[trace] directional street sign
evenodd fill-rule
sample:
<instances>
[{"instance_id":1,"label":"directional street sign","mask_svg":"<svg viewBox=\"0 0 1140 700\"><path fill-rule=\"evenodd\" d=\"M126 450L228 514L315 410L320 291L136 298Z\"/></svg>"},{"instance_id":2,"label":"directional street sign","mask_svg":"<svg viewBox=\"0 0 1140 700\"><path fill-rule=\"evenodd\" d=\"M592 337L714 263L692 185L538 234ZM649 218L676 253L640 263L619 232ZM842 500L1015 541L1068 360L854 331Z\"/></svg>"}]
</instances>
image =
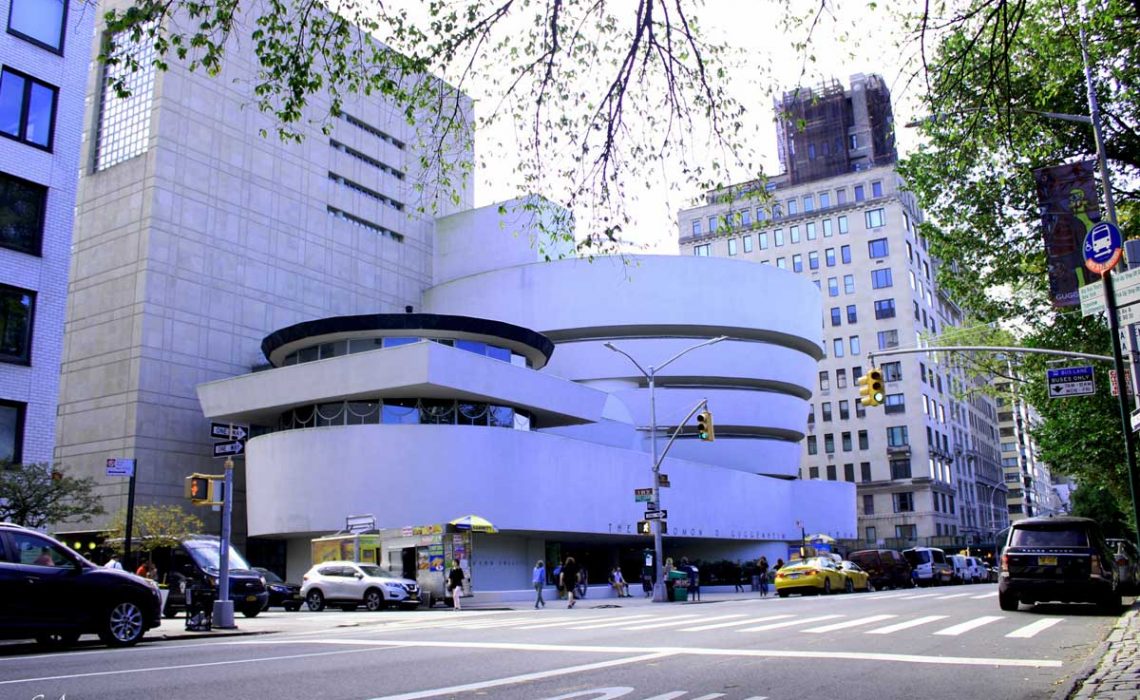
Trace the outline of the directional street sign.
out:
<instances>
[{"instance_id":1,"label":"directional street sign","mask_svg":"<svg viewBox=\"0 0 1140 700\"><path fill-rule=\"evenodd\" d=\"M1090 395L1095 394L1095 386L1092 366L1071 367L1047 370L1047 376L1050 398L1057 398L1071 396Z\"/></svg>"},{"instance_id":2,"label":"directional street sign","mask_svg":"<svg viewBox=\"0 0 1140 700\"><path fill-rule=\"evenodd\" d=\"M650 520L659 519L663 520L667 519L667 510L649 510L644 513L644 520Z\"/></svg>"},{"instance_id":3,"label":"directional street sign","mask_svg":"<svg viewBox=\"0 0 1140 700\"><path fill-rule=\"evenodd\" d=\"M1140 431L1140 409L1135 409L1130 415L1130 420L1132 431L1135 432Z\"/></svg>"},{"instance_id":4,"label":"directional street sign","mask_svg":"<svg viewBox=\"0 0 1140 700\"><path fill-rule=\"evenodd\" d=\"M135 471L135 459L113 458L106 459L106 476L133 476Z\"/></svg>"},{"instance_id":5,"label":"directional street sign","mask_svg":"<svg viewBox=\"0 0 1140 700\"><path fill-rule=\"evenodd\" d=\"M1101 274L1112 269L1120 260L1123 254L1123 240L1119 229L1111 223L1103 221L1093 226L1085 237L1084 246L1085 267L1093 272Z\"/></svg>"},{"instance_id":6,"label":"directional street sign","mask_svg":"<svg viewBox=\"0 0 1140 700\"><path fill-rule=\"evenodd\" d=\"M1113 280L1116 301L1118 308L1122 315L1121 323L1126 323L1123 319L1123 307L1140 302L1140 268L1134 268L1124 272L1114 273ZM1103 282L1098 280L1081 287L1079 291L1080 295L1082 315L1087 316L1104 312L1105 308L1103 288Z\"/></svg>"},{"instance_id":7,"label":"directional street sign","mask_svg":"<svg viewBox=\"0 0 1140 700\"><path fill-rule=\"evenodd\" d=\"M652 498L653 492L653 488L638 488L634 490L635 496L635 502L647 502Z\"/></svg>"},{"instance_id":8,"label":"directional street sign","mask_svg":"<svg viewBox=\"0 0 1140 700\"><path fill-rule=\"evenodd\" d=\"M245 442L240 440L233 440L235 441L220 442L213 445L213 457L228 457L240 455L244 452Z\"/></svg>"},{"instance_id":9,"label":"directional street sign","mask_svg":"<svg viewBox=\"0 0 1140 700\"><path fill-rule=\"evenodd\" d=\"M248 426L244 425L218 423L212 422L210 434L212 438L223 440L237 440L241 441L245 440L249 433Z\"/></svg>"}]
</instances>

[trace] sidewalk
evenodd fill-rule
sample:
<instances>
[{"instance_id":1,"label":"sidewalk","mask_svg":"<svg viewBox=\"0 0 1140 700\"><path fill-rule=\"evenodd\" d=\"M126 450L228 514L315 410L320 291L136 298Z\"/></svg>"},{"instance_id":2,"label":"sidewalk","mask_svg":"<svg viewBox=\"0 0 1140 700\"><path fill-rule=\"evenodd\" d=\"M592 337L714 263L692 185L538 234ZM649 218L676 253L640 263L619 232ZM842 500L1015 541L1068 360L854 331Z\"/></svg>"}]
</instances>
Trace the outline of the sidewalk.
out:
<instances>
[{"instance_id":1,"label":"sidewalk","mask_svg":"<svg viewBox=\"0 0 1140 700\"><path fill-rule=\"evenodd\" d=\"M1134 605L1120 617L1106 640L1090 658L1096 665L1083 681L1079 677L1075 678L1075 692L1065 693L1064 697L1080 700L1132 700L1140 696L1140 610Z\"/></svg>"}]
</instances>

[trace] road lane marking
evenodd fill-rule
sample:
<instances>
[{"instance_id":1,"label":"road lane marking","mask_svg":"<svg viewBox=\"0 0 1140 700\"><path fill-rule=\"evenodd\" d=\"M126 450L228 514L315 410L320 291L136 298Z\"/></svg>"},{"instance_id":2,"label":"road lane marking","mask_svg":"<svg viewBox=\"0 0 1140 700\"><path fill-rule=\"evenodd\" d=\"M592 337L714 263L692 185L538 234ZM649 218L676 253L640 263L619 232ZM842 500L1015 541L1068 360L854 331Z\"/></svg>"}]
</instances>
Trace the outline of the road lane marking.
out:
<instances>
[{"instance_id":1,"label":"road lane marking","mask_svg":"<svg viewBox=\"0 0 1140 700\"><path fill-rule=\"evenodd\" d=\"M788 627L803 624L808 624L819 621L838 618L844 616L837 614L825 615L782 622L778 622L737 630L737 632L755 632Z\"/></svg>"},{"instance_id":2,"label":"road lane marking","mask_svg":"<svg viewBox=\"0 0 1140 700\"><path fill-rule=\"evenodd\" d=\"M753 649L747 648L655 647L527 643L408 640L320 639L300 642L283 639L234 639L217 645L267 646L298 643L335 646L372 645L400 647L404 649L415 648L442 648L505 651L540 651L572 653L639 654L681 656L810 659L835 659L865 661L887 661L916 664L1003 667L1060 668L1064 662L1052 659L973 657L814 650Z\"/></svg>"},{"instance_id":3,"label":"road lane marking","mask_svg":"<svg viewBox=\"0 0 1140 700\"><path fill-rule=\"evenodd\" d=\"M976 600L984 599L998 596L998 591L994 591L988 593L971 597L971 599Z\"/></svg>"},{"instance_id":4,"label":"road lane marking","mask_svg":"<svg viewBox=\"0 0 1140 700\"><path fill-rule=\"evenodd\" d=\"M712 693L704 695L691 699L694 700L714 700L717 698L725 697L725 693Z\"/></svg>"},{"instance_id":5,"label":"road lane marking","mask_svg":"<svg viewBox=\"0 0 1140 700\"><path fill-rule=\"evenodd\" d=\"M561 618L559 621L518 627L521 630L540 629L564 626L580 625L590 621L611 621L615 618L611 616L597 616L572 619ZM646 614L638 614L624 617L623 623L637 620L646 621L650 618L654 618L656 615Z\"/></svg>"},{"instance_id":6,"label":"road lane marking","mask_svg":"<svg viewBox=\"0 0 1140 700\"><path fill-rule=\"evenodd\" d=\"M748 619L739 621L712 624L682 629L683 632L694 632L738 626L760 622L783 619L794 617L790 614L781 614Z\"/></svg>"},{"instance_id":7,"label":"road lane marking","mask_svg":"<svg viewBox=\"0 0 1140 700\"><path fill-rule=\"evenodd\" d=\"M587 630L602 629L616 627L620 627L629 624L629 618L614 620L611 618L606 621L593 624L589 624L577 626L570 626L569 629L576 630ZM660 620L659 616L646 616ZM642 621L648 622L646 619Z\"/></svg>"},{"instance_id":8,"label":"road lane marking","mask_svg":"<svg viewBox=\"0 0 1140 700\"><path fill-rule=\"evenodd\" d=\"M1011 633L1004 635L1008 638L1031 638L1040 632L1062 622L1063 618L1052 618L1040 620L1020 628Z\"/></svg>"},{"instance_id":9,"label":"road lane marking","mask_svg":"<svg viewBox=\"0 0 1140 700\"><path fill-rule=\"evenodd\" d=\"M948 617L947 615L931 615L903 622L872 630L866 631L865 634L888 634L944 619Z\"/></svg>"},{"instance_id":10,"label":"road lane marking","mask_svg":"<svg viewBox=\"0 0 1140 700\"><path fill-rule=\"evenodd\" d=\"M946 628L933 633L936 635L949 636L958 636L966 632L991 623L1004 619L1002 616L983 616L973 620Z\"/></svg>"},{"instance_id":11,"label":"road lane marking","mask_svg":"<svg viewBox=\"0 0 1140 700\"><path fill-rule=\"evenodd\" d=\"M632 631L645 630L684 624L690 624L694 621L691 619L701 615L693 614L675 616L669 621L661 621L645 624L641 624L622 628L623 630Z\"/></svg>"},{"instance_id":12,"label":"road lane marking","mask_svg":"<svg viewBox=\"0 0 1140 700\"><path fill-rule=\"evenodd\" d=\"M644 700L674 700L687 694L688 691L673 691L646 698ZM724 694L715 694L710 697L720 697Z\"/></svg>"},{"instance_id":13,"label":"road lane marking","mask_svg":"<svg viewBox=\"0 0 1140 700\"><path fill-rule=\"evenodd\" d=\"M970 596L973 594L969 593L958 593L956 594L946 595L937 597L937 600L945 600L963 597Z\"/></svg>"},{"instance_id":14,"label":"road lane marking","mask_svg":"<svg viewBox=\"0 0 1140 700\"><path fill-rule=\"evenodd\" d=\"M832 624L800 631L806 633L821 634L843 629L869 624L895 618L898 615L888 614L881 614Z\"/></svg>"},{"instance_id":15,"label":"road lane marking","mask_svg":"<svg viewBox=\"0 0 1140 700\"><path fill-rule=\"evenodd\" d=\"M447 687L379 697L372 700L413 700L469 692L545 679L563 675L592 671L617 666L656 660L670 656L670 654L657 652L643 655L530 673Z\"/></svg>"},{"instance_id":16,"label":"road lane marking","mask_svg":"<svg viewBox=\"0 0 1140 700\"><path fill-rule=\"evenodd\" d=\"M925 593L923 594L914 594L901 596L899 600L914 600L924 598L934 597L940 595L940 593Z\"/></svg>"}]
</instances>

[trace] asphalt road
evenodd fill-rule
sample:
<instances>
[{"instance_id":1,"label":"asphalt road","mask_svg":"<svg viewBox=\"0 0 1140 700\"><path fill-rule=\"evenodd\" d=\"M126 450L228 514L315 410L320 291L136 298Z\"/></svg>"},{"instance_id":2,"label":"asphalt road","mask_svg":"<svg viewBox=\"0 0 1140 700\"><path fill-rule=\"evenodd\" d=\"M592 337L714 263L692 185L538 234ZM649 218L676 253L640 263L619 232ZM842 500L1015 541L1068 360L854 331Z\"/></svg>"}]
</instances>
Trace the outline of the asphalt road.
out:
<instances>
[{"instance_id":1,"label":"asphalt road","mask_svg":"<svg viewBox=\"0 0 1140 700\"><path fill-rule=\"evenodd\" d=\"M1042 605L1012 613L999 611L993 584L789 599L740 597L719 603L614 606L622 600L583 600L573 611L554 601L544 610L379 612L268 613L246 624L279 630L271 634L184 641L151 641L131 649L112 650L94 646L45 655L26 645L6 646L0 654L0 699L70 699L341 698L386 700L424 698L695 700L774 700L825 697L860 698L1047 698L1081 667L1116 620L1084 605Z\"/></svg>"}]
</instances>

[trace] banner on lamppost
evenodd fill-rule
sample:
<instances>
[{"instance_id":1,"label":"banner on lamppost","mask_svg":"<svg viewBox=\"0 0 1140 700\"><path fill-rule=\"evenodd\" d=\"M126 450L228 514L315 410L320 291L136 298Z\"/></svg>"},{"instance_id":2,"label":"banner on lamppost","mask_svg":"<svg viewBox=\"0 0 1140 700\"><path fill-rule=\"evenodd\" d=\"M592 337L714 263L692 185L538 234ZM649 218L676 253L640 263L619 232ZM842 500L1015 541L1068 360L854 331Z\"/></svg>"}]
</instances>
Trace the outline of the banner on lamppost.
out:
<instances>
[{"instance_id":1,"label":"banner on lamppost","mask_svg":"<svg viewBox=\"0 0 1140 700\"><path fill-rule=\"evenodd\" d=\"M1079 288L1100 277L1086 269L1084 264L1083 247L1086 234L1100 218L1096 181L1096 161L1086 160L1035 170L1034 174L1042 220L1044 245L1047 259L1050 297L1055 308L1080 306Z\"/></svg>"}]
</instances>

